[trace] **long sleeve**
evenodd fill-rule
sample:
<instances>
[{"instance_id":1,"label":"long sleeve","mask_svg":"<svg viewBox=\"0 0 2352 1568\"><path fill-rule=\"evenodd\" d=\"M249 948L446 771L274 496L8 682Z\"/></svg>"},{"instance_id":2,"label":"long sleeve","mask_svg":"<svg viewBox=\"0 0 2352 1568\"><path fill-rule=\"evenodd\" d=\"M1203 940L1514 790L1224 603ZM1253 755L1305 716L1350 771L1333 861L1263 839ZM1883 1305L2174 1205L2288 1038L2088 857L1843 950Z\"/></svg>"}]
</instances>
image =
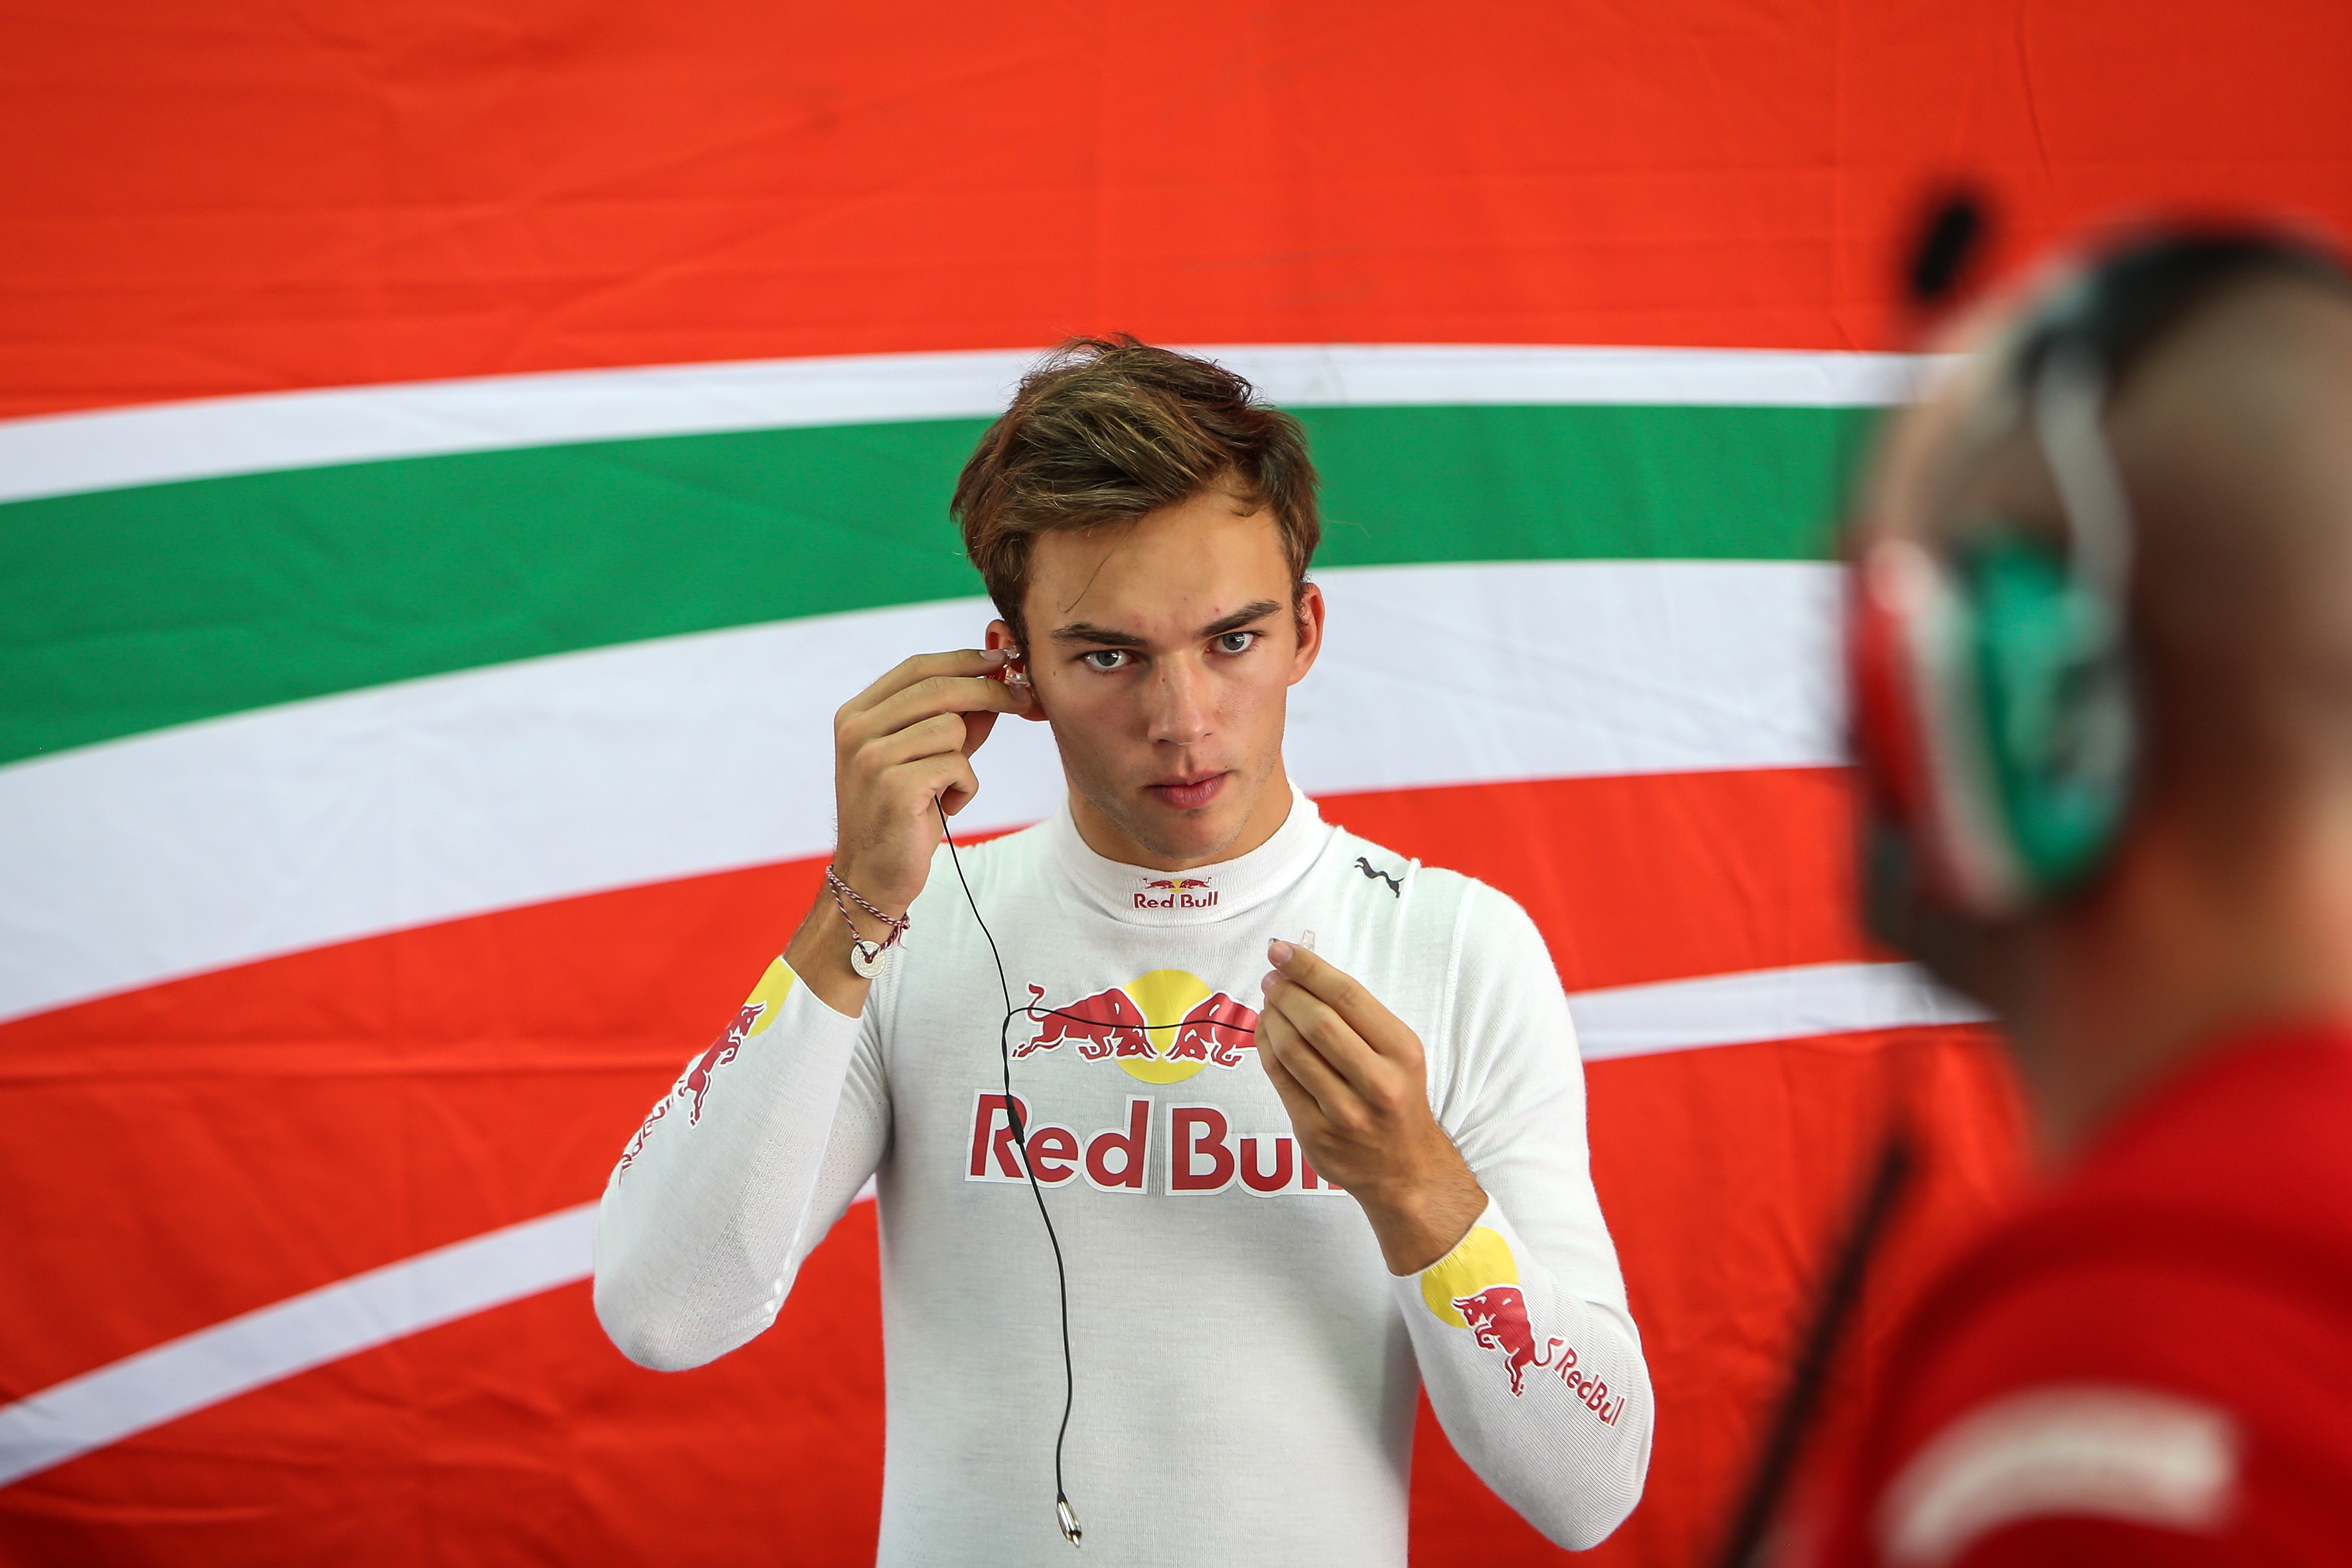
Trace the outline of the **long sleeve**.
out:
<instances>
[{"instance_id":1,"label":"long sleeve","mask_svg":"<svg viewBox=\"0 0 2352 1568\"><path fill-rule=\"evenodd\" d=\"M634 1136L608 1181L600 1207L594 1247L593 1306L608 1335L631 1361L663 1371L700 1365L745 1343L772 1323L802 1261L842 1215L883 1157L891 1121L875 1028L827 1007L779 957L720 1037L688 1068Z\"/></svg>"},{"instance_id":2,"label":"long sleeve","mask_svg":"<svg viewBox=\"0 0 2352 1568\"><path fill-rule=\"evenodd\" d=\"M1443 1056L1431 1055L1438 1114L1490 1198L1488 1209L1453 1253L1394 1287L1434 1410L1457 1451L1498 1495L1556 1543L1579 1550L1605 1538L1638 1503L1649 1464L1654 1413L1650 1380L1589 1169L1582 1069L1564 995L1539 932L1513 901L1475 884L1465 900L1455 951L1456 988Z\"/></svg>"}]
</instances>

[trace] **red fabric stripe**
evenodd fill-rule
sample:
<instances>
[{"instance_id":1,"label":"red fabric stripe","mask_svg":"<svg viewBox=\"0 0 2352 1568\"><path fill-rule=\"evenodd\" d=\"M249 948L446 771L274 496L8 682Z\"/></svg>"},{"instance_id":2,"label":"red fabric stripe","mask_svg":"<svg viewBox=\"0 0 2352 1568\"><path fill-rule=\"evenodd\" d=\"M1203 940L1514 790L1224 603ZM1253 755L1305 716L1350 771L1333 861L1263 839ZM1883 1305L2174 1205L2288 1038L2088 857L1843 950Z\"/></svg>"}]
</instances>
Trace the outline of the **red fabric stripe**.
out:
<instances>
[{"instance_id":1,"label":"red fabric stripe","mask_svg":"<svg viewBox=\"0 0 2352 1568\"><path fill-rule=\"evenodd\" d=\"M631 1366L603 1339L583 1282L348 1358L0 1489L0 1562L26 1564L346 1564L346 1568L731 1563L752 1557L789 1563L872 1563L879 1509L884 1411L874 1209L859 1205L815 1254L772 1332L711 1367L667 1377Z\"/></svg>"},{"instance_id":2,"label":"red fabric stripe","mask_svg":"<svg viewBox=\"0 0 2352 1568\"><path fill-rule=\"evenodd\" d=\"M931 4L782 8L715 0L628 5L382 6L357 0L224 0L196 21L163 0L18 13L5 24L0 146L11 241L0 253L0 414L310 385L716 358L1040 344L1076 330L1128 329L1161 341L1504 341L1882 347L1894 247L1924 181L1965 170L1998 195L2010 254L2116 207L2176 202L2284 207L2342 226L2352 217L2351 12L2327 0L2168 9L2159 26L2126 0L2060 6L1525 3L1436 12L1402 5Z\"/></svg>"}]
</instances>

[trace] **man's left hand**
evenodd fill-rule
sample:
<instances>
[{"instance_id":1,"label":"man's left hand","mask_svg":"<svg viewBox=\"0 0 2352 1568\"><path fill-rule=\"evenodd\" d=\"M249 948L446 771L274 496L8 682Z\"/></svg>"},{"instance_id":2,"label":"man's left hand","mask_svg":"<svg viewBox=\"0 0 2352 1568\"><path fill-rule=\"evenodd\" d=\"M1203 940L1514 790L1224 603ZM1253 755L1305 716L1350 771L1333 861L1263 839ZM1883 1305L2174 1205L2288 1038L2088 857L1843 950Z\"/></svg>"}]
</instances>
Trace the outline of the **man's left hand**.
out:
<instances>
[{"instance_id":1,"label":"man's left hand","mask_svg":"<svg viewBox=\"0 0 2352 1568\"><path fill-rule=\"evenodd\" d=\"M1367 1214L1391 1273L1409 1276L1434 1263L1457 1245L1486 1208L1486 1195L1429 1108L1423 1048L1417 1036L1358 982L1303 947L1277 940L1268 949L1275 969L1264 981L1265 1003L1256 1028L1256 1055L1288 1110L1301 1149L1318 1173L1353 1194Z\"/></svg>"}]
</instances>

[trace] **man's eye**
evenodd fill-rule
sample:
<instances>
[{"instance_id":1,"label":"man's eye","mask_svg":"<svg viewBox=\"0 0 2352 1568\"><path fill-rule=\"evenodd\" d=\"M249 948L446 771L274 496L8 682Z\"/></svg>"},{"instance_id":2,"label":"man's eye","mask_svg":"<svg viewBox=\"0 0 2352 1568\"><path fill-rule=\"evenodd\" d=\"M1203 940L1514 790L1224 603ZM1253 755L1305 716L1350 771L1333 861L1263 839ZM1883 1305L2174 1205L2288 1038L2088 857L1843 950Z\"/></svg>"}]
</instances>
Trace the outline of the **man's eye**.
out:
<instances>
[{"instance_id":1,"label":"man's eye","mask_svg":"<svg viewBox=\"0 0 2352 1568\"><path fill-rule=\"evenodd\" d=\"M1109 671L1122 668L1131 657L1126 649L1105 648L1088 651L1081 656L1083 661L1097 670Z\"/></svg>"},{"instance_id":2,"label":"man's eye","mask_svg":"<svg viewBox=\"0 0 2352 1568\"><path fill-rule=\"evenodd\" d=\"M1215 639L1215 645L1219 651L1228 654L1238 654L1247 651L1263 634L1255 630L1244 630L1226 633Z\"/></svg>"}]
</instances>

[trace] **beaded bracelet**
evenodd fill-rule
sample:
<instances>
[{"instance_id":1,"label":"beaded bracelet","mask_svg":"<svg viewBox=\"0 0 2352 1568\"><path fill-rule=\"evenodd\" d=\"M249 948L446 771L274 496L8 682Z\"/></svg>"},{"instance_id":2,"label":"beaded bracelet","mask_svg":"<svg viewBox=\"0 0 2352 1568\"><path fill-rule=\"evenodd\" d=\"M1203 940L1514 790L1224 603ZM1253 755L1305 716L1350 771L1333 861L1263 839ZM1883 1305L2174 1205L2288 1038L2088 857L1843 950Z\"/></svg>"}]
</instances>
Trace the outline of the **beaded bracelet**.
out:
<instances>
[{"instance_id":1,"label":"beaded bracelet","mask_svg":"<svg viewBox=\"0 0 2352 1568\"><path fill-rule=\"evenodd\" d=\"M910 916L892 917L865 900L844 881L830 864L824 875L835 901L849 929L851 944L850 965L859 978L873 979L879 973L885 951L901 942L911 923ZM888 935L879 942L869 941L861 936L845 898L888 928Z\"/></svg>"}]
</instances>

